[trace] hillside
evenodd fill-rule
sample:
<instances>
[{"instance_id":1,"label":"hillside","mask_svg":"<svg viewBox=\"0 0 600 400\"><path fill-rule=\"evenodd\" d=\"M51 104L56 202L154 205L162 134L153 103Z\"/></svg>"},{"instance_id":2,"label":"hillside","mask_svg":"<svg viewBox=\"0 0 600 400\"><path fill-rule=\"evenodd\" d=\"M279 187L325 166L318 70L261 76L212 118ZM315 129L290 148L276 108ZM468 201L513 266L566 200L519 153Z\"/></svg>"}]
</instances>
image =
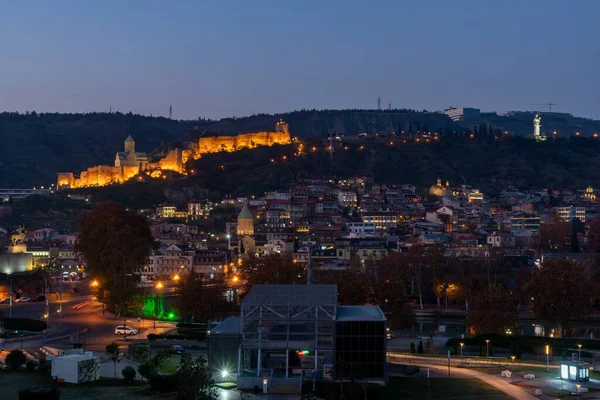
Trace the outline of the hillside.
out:
<instances>
[{"instance_id":1,"label":"hillside","mask_svg":"<svg viewBox=\"0 0 600 400\"><path fill-rule=\"evenodd\" d=\"M207 197L217 201L225 195L261 195L266 191L287 187L307 176L319 176L343 178L355 175L371 175L380 183L411 183L423 191L440 177L454 184L464 183L473 185L492 195L509 186L516 186L523 189L552 187L583 188L590 184L595 185L600 181L600 140L585 138L558 139L540 143L520 137L507 137L497 140L492 136L480 136L472 139L467 136L457 135L426 143L394 138L394 145L389 144L390 138L364 141L348 140L337 146L332 161L323 141L315 140L307 142L308 153L298 157L294 156L295 146L279 146L221 154L209 154L195 162L195 175L179 180L128 184L102 188L80 190L94 196L96 200L113 199L132 207L145 208L164 202L183 204L189 199Z\"/></svg>"},{"instance_id":2,"label":"hillside","mask_svg":"<svg viewBox=\"0 0 600 400\"><path fill-rule=\"evenodd\" d=\"M465 128L439 113L407 110L304 110L274 115L258 115L241 118L228 118L217 121L178 121L165 118L116 113L67 114L35 114L0 113L0 139L4 145L0 149L0 187L26 187L46 185L56 182L56 172L79 171L93 165L104 164L112 165L116 152L122 149L124 139L130 134L135 138L137 149L157 156L166 154L174 145L203 135L220 134L226 135L272 129L280 117L289 122L292 135L302 138L324 137L329 133L335 132L344 135L355 135L362 132L373 133L432 131L463 132ZM591 136L593 132L600 132L600 122L556 113L542 113L542 130L548 132L555 130L563 137L580 130L582 136ZM492 113L483 113L480 123L493 126L495 130L507 130L512 134L527 135L531 133L532 113L518 113L508 116L502 116Z\"/></svg>"}]
</instances>

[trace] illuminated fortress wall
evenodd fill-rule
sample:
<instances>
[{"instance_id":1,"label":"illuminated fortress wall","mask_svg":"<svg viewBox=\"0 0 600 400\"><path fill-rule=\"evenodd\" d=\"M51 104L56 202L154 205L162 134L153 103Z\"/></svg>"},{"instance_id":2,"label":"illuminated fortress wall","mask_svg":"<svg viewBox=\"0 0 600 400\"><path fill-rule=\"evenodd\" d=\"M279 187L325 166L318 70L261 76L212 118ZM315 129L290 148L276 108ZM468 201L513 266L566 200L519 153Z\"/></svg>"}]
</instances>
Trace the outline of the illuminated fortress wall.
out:
<instances>
[{"instance_id":1,"label":"illuminated fortress wall","mask_svg":"<svg viewBox=\"0 0 600 400\"><path fill-rule=\"evenodd\" d=\"M291 143L291 139L288 124L280 120L277 124L274 132L245 133L235 136L221 136L200 138L198 142L190 144L193 150L183 150L178 148L170 151L167 156L154 163L149 163L146 153L135 153L135 143L130 135L125 142L125 151L117 153L115 166L101 165L90 167L80 173L77 179L73 172L58 173L57 180L57 188L77 188L95 186L101 186L113 183L122 183L142 173L148 173L153 176L161 171L167 170L185 174L184 167L189 158L199 159L203 154L225 151L232 152L244 149L250 149L262 146L282 145Z\"/></svg>"}]
</instances>

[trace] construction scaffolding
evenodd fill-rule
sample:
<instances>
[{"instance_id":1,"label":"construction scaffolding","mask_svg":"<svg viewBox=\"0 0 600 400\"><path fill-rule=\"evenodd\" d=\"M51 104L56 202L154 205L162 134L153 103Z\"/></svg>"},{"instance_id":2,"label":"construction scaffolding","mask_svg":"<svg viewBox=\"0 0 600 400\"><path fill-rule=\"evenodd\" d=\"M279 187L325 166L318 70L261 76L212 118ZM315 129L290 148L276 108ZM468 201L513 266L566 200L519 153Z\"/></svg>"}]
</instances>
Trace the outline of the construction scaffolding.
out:
<instances>
[{"instance_id":1,"label":"construction scaffolding","mask_svg":"<svg viewBox=\"0 0 600 400\"><path fill-rule=\"evenodd\" d=\"M241 307L241 322L240 326L241 342L238 352L238 387L258 384L265 378L270 378L270 386L280 383L284 385L300 386L303 379L309 376L314 380L323 375L324 365L330 365L333 359L334 329L337 307L337 285L255 285L243 301ZM259 379L243 379L253 377Z\"/></svg>"}]
</instances>

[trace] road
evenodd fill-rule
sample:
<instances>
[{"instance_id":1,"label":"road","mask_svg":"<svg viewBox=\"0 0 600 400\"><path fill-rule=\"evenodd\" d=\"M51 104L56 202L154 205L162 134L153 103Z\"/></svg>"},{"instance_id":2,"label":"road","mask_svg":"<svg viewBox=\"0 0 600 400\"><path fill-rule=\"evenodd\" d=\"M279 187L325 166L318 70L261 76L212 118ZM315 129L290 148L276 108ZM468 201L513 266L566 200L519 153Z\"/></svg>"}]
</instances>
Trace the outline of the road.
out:
<instances>
[{"instance_id":1,"label":"road","mask_svg":"<svg viewBox=\"0 0 600 400\"><path fill-rule=\"evenodd\" d=\"M115 326L124 324L125 320L121 318L115 318L110 314L102 315L102 304L96 301L90 296L63 301L62 328L57 332L47 335L46 339L40 336L30 339L24 338L24 348L38 349L43 346L48 346L65 349L71 348L78 335L79 343L85 345L86 350L103 352L106 345L114 340L118 340L126 344L122 336L114 336L114 330ZM46 313L46 304L42 302L36 303L17 303L12 305L12 317L39 319ZM153 328L153 320L144 320L138 323L136 319L127 319L125 324L141 330L145 334L147 330ZM56 326L60 320L58 311L60 307L59 302L53 301L49 304L50 312L50 324ZM173 326L173 324L157 322L156 326L160 331ZM5 316L9 315L9 306L4 304L0 306Z\"/></svg>"}]
</instances>

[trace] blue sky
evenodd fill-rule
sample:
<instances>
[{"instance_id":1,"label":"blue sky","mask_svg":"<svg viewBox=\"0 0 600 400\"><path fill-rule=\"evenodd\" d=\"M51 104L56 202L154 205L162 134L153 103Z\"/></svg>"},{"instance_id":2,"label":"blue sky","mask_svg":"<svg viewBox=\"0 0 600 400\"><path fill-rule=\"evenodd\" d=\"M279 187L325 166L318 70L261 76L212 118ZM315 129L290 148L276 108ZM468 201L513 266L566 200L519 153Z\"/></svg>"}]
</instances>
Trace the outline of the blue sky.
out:
<instances>
[{"instance_id":1,"label":"blue sky","mask_svg":"<svg viewBox=\"0 0 600 400\"><path fill-rule=\"evenodd\" d=\"M214 0L206 1L105 0L101 1L58 0L3 2L0 12L0 110L80 112L112 110L166 116L171 103L175 118L242 116L262 112L281 112L304 108L375 108L378 95L385 106L440 110L450 105L478 107L487 111L543 109L529 104L556 101L555 110L600 119L600 27L596 18L600 15L600 0L553 0L355 1L351 0L255 1Z\"/></svg>"}]
</instances>

